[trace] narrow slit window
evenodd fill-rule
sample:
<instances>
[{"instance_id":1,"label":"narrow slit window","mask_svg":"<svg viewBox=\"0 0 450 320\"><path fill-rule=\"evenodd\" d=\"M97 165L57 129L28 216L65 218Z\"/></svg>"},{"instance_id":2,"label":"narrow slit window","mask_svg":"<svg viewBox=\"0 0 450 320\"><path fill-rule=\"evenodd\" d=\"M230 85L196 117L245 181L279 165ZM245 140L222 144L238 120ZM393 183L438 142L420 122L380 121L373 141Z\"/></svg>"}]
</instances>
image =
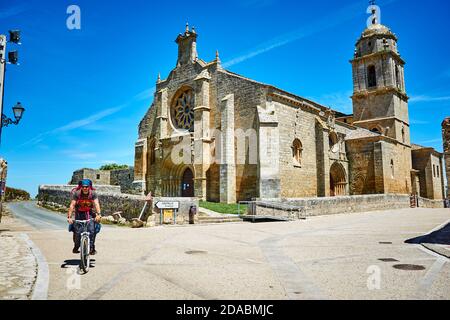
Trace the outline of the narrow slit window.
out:
<instances>
[{"instance_id":1,"label":"narrow slit window","mask_svg":"<svg viewBox=\"0 0 450 320\"><path fill-rule=\"evenodd\" d=\"M368 67L368 87L371 88L376 87L377 85L377 83L376 70L374 65Z\"/></svg>"}]
</instances>

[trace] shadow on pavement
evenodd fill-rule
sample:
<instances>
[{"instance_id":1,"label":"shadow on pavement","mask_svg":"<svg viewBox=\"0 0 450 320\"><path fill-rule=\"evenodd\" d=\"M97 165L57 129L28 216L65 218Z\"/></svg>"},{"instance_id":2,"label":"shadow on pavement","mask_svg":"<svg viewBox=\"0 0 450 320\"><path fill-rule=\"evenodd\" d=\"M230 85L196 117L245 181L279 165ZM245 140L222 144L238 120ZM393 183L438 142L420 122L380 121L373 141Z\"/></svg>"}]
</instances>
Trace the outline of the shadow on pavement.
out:
<instances>
[{"instance_id":1,"label":"shadow on pavement","mask_svg":"<svg viewBox=\"0 0 450 320\"><path fill-rule=\"evenodd\" d=\"M449 223L441 229L426 235L407 240L406 239L405 243L412 244L421 244L425 243L427 244L431 244L450 245L450 223Z\"/></svg>"},{"instance_id":2,"label":"shadow on pavement","mask_svg":"<svg viewBox=\"0 0 450 320\"><path fill-rule=\"evenodd\" d=\"M76 266L76 267L80 265L80 260L78 259L73 259L69 260L66 260L61 266L61 268L64 268ZM95 268L95 259L91 259L90 262L90 266L91 268Z\"/></svg>"}]
</instances>

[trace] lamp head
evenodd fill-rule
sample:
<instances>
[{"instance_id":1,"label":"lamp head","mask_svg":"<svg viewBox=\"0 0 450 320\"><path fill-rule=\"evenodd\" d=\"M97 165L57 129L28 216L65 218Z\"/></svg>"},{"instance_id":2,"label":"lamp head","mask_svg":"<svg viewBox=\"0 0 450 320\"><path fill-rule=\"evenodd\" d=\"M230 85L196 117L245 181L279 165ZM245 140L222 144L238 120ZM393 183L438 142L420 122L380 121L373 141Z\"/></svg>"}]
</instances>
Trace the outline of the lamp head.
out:
<instances>
[{"instance_id":1,"label":"lamp head","mask_svg":"<svg viewBox=\"0 0 450 320\"><path fill-rule=\"evenodd\" d=\"M19 121L20 121L22 117L25 110L19 101L13 108L13 112L16 120Z\"/></svg>"}]
</instances>

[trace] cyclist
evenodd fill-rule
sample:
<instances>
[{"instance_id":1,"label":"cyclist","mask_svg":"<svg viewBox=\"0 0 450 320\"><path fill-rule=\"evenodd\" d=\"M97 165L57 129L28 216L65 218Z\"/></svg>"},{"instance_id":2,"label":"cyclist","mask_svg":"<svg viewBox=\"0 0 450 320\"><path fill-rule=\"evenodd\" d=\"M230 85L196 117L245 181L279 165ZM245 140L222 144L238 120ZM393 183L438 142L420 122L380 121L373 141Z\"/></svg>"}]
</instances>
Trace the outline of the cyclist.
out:
<instances>
[{"instance_id":1,"label":"cyclist","mask_svg":"<svg viewBox=\"0 0 450 320\"><path fill-rule=\"evenodd\" d=\"M68 214L68 223L73 227L74 235L73 237L74 243L73 253L79 253L80 243L82 228L81 224L73 223L77 220L88 220L94 217L95 223L92 220L88 225L88 230L90 234L90 255L96 255L95 245L96 231L100 231L97 225L101 219L101 211L99 201L91 180L87 179L79 181L78 187L72 190L72 198ZM75 221L73 220L72 215L75 210ZM94 211L94 206L95 208L95 214Z\"/></svg>"}]
</instances>

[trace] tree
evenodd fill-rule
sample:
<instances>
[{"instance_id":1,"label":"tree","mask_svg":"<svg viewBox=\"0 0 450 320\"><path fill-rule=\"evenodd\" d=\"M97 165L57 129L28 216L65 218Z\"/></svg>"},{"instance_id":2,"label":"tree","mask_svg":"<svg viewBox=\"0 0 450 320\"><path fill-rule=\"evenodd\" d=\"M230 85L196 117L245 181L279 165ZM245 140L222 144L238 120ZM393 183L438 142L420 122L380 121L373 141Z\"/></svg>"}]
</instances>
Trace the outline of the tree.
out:
<instances>
[{"instance_id":1,"label":"tree","mask_svg":"<svg viewBox=\"0 0 450 320\"><path fill-rule=\"evenodd\" d=\"M107 171L123 169L127 169L130 167L127 165L121 165L115 163L113 164L102 165L104 166L100 167L100 170Z\"/></svg>"}]
</instances>

